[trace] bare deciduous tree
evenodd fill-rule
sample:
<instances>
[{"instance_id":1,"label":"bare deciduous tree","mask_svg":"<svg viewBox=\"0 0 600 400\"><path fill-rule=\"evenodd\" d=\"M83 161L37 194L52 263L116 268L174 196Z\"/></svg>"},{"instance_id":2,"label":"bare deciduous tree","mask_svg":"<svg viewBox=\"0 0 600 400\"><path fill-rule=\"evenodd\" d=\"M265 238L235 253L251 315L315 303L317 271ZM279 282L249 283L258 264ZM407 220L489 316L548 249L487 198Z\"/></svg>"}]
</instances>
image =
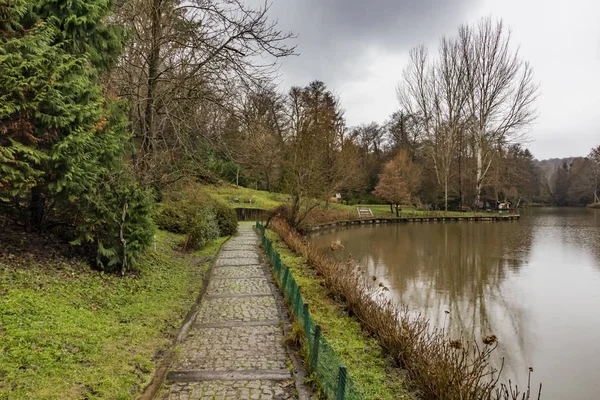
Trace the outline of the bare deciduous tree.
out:
<instances>
[{"instance_id":1,"label":"bare deciduous tree","mask_svg":"<svg viewBox=\"0 0 600 400\"><path fill-rule=\"evenodd\" d=\"M261 7L251 8L240 0L195 0L183 2L178 0L131 0L119 8L115 17L130 32L130 39L124 50L119 67L112 75L112 82L120 96L128 99L131 104L131 120L137 147L136 164L140 170L152 169L154 163L158 165L158 177L169 166L183 158L191 159L193 164L199 164L197 145L203 141L219 139L213 129L222 126L232 113L240 109L246 94L259 89L271 82L276 72L278 58L294 55L294 47L287 44L294 35L278 30L276 23L268 19L269 2L265 2Z\"/></svg>"},{"instance_id":2,"label":"bare deciduous tree","mask_svg":"<svg viewBox=\"0 0 600 400\"><path fill-rule=\"evenodd\" d=\"M523 138L525 129L536 117L534 106L538 91L538 85L534 82L532 68L528 63L521 60L518 49L512 49L511 36L501 21L493 22L491 18L484 18L474 28L464 25L459 28L459 45L465 77L464 82L467 95L466 110L468 114L470 139L476 162L476 177L475 206L482 206L481 195L484 180L492 162L493 150L494 146L517 142Z\"/></svg>"},{"instance_id":3,"label":"bare deciduous tree","mask_svg":"<svg viewBox=\"0 0 600 400\"><path fill-rule=\"evenodd\" d=\"M464 107L466 100L466 93L464 83L464 72L457 41L444 38L440 43L439 52L439 59L434 62L429 61L427 50L422 46L416 48L411 51L411 63L404 73L404 78L398 89L398 96L401 106L410 115L420 117L425 143L425 148L429 158L432 162L437 179L444 192L444 208L448 211L448 196L450 181L453 172L452 167L459 133L464 129L465 121Z\"/></svg>"},{"instance_id":4,"label":"bare deciduous tree","mask_svg":"<svg viewBox=\"0 0 600 400\"><path fill-rule=\"evenodd\" d=\"M241 134L235 138L236 142L234 153L234 158L250 171L257 173L263 177L266 191L270 191L273 183L280 175L283 147L283 136L287 123L283 117L282 111L284 106L283 101L273 89L249 97L242 116L243 126Z\"/></svg>"},{"instance_id":5,"label":"bare deciduous tree","mask_svg":"<svg viewBox=\"0 0 600 400\"><path fill-rule=\"evenodd\" d=\"M329 198L338 192L363 187L365 180L365 173L360 169L359 147L345 131L345 123L338 99L328 90L323 82L315 81L304 87L293 87L287 97L287 109L288 129L285 134L284 185L292 197L292 211L289 223L296 225L300 222L298 216L301 209L308 210L315 205L314 199L324 200L327 206Z\"/></svg>"},{"instance_id":6,"label":"bare deciduous tree","mask_svg":"<svg viewBox=\"0 0 600 400\"><path fill-rule=\"evenodd\" d=\"M524 137L524 128L534 120L536 115L533 104L537 96L538 86L534 83L531 66L520 59L518 51L511 48L511 38L501 21L495 23L489 18L484 18L474 27L464 25L460 27L456 38L442 38L436 59L430 60L426 49L421 45L410 52L410 63L398 88L398 97L402 110L408 115L419 118L428 154L433 164L438 181L444 192L446 211L448 202L449 183L453 173L453 163L459 146L458 160L462 169L463 148L469 148L475 160L475 205L480 208L482 191L497 148L518 142ZM463 179L461 170L459 180Z\"/></svg>"},{"instance_id":7,"label":"bare deciduous tree","mask_svg":"<svg viewBox=\"0 0 600 400\"><path fill-rule=\"evenodd\" d=\"M419 115L409 115L404 111L397 111L392 114L386 125L389 142L390 147L395 150L407 150L410 156L414 160L421 156L423 141L422 121Z\"/></svg>"}]
</instances>

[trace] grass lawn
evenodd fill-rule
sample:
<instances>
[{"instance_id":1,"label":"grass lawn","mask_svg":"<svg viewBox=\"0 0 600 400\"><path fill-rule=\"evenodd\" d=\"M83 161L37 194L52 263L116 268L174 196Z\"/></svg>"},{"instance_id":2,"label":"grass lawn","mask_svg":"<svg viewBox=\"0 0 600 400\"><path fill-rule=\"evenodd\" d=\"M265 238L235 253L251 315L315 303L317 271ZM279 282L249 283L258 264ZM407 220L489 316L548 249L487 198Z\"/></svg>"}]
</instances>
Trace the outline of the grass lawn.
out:
<instances>
[{"instance_id":1,"label":"grass lawn","mask_svg":"<svg viewBox=\"0 0 600 400\"><path fill-rule=\"evenodd\" d=\"M399 218L412 217L440 217L444 216L449 217L462 217L485 216L495 215L495 214L484 212L462 212L450 211L446 212L442 211L434 211L418 210L411 206L401 206L401 210L399 214ZM357 207L363 207L370 208L373 213L374 217L381 218L395 218L395 208L393 214L390 210L390 206L378 204L378 205L369 204L361 205L348 205L332 203L330 207L335 210L346 211L355 214L357 213Z\"/></svg>"},{"instance_id":2,"label":"grass lawn","mask_svg":"<svg viewBox=\"0 0 600 400\"><path fill-rule=\"evenodd\" d=\"M365 399L398 400L409 397L403 395L404 391L402 382L398 376L394 376L388 373L388 363L377 341L362 330L360 324L356 319L349 317L343 304L333 300L325 288L321 284L321 280L314 270L308 266L303 258L292 252L274 231L268 229L265 234L272 240L274 248L279 252L282 260L290 269L296 281L300 285L303 298L309 305L309 309L315 322L321 325L324 336L346 366L356 386L362 390Z\"/></svg>"},{"instance_id":3,"label":"grass lawn","mask_svg":"<svg viewBox=\"0 0 600 400\"><path fill-rule=\"evenodd\" d=\"M37 399L131 399L136 397L148 382L160 352L170 345L173 337L200 290L203 276L208 267L206 257L215 254L225 237L192 254L182 254L174 250L181 237L160 231L157 235L157 250L147 254L138 273L123 278L91 270L84 262L55 255L33 254L16 250L4 245L0 246L0 400Z\"/></svg>"},{"instance_id":4,"label":"grass lawn","mask_svg":"<svg viewBox=\"0 0 600 400\"><path fill-rule=\"evenodd\" d=\"M252 208L268 210L275 208L287 201L289 195L278 193L256 190L230 184L226 183L215 185L208 185L204 186L205 191L211 196L225 203L234 208ZM239 202L234 202L232 198L238 198ZM248 202L252 199L252 203Z\"/></svg>"},{"instance_id":5,"label":"grass lawn","mask_svg":"<svg viewBox=\"0 0 600 400\"><path fill-rule=\"evenodd\" d=\"M286 194L269 192L240 187L235 185L223 183L218 185L208 185L204 187L206 192L211 196L224 202L232 207L255 208L268 210L273 209L287 201L290 196ZM376 218L395 218L395 212L391 214L389 205L374 204L354 205L349 205L334 203L330 203L329 209L346 213L351 217L357 217L357 207L365 207L370 208ZM446 213L442 211L430 211L418 210L411 206L403 206L399 217L440 217L444 216L451 217L489 216L494 214L483 212L456 212L450 211ZM233 201L234 196L239 199L238 203ZM252 198L252 203L247 202Z\"/></svg>"}]
</instances>

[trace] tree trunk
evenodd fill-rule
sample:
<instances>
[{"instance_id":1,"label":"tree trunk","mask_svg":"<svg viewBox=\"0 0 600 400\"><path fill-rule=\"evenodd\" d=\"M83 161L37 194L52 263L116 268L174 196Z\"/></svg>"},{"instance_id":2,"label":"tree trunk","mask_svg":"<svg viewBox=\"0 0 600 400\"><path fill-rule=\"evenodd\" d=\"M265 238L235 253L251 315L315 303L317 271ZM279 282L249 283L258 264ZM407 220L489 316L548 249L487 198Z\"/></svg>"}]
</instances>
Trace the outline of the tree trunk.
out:
<instances>
[{"instance_id":1,"label":"tree trunk","mask_svg":"<svg viewBox=\"0 0 600 400\"><path fill-rule=\"evenodd\" d=\"M300 196L298 195L294 195L289 217L288 222L289 223L291 227L296 228L297 221L297 216L299 212L300 206Z\"/></svg>"},{"instance_id":2,"label":"tree trunk","mask_svg":"<svg viewBox=\"0 0 600 400\"><path fill-rule=\"evenodd\" d=\"M123 255L120 272L123 277L128 267L127 250L127 241L124 235L124 230L126 219L128 208L128 203L126 199L122 211L122 216L121 221L119 225L120 228L119 235L123 252L122 257Z\"/></svg>"},{"instance_id":3,"label":"tree trunk","mask_svg":"<svg viewBox=\"0 0 600 400\"><path fill-rule=\"evenodd\" d=\"M444 194L445 212L449 211L448 210L448 172L445 177L444 184Z\"/></svg>"},{"instance_id":4,"label":"tree trunk","mask_svg":"<svg viewBox=\"0 0 600 400\"><path fill-rule=\"evenodd\" d=\"M396 217L399 217L399 205L397 204L395 205L396 213Z\"/></svg>"},{"instance_id":5,"label":"tree trunk","mask_svg":"<svg viewBox=\"0 0 600 400\"><path fill-rule=\"evenodd\" d=\"M459 211L463 211L463 196L462 183L463 185L462 178L462 164L463 146L462 135L463 137L462 131L459 135L459 142L458 165L458 178L459 200Z\"/></svg>"},{"instance_id":6,"label":"tree trunk","mask_svg":"<svg viewBox=\"0 0 600 400\"><path fill-rule=\"evenodd\" d=\"M31 193L29 209L30 211L28 230L31 231L40 229L43 221L44 215L45 197L42 193L42 189L40 186L36 186L31 189L30 195Z\"/></svg>"},{"instance_id":7,"label":"tree trunk","mask_svg":"<svg viewBox=\"0 0 600 400\"><path fill-rule=\"evenodd\" d=\"M393 208L393 204L390 203L390 213L392 213L393 215L394 211Z\"/></svg>"},{"instance_id":8,"label":"tree trunk","mask_svg":"<svg viewBox=\"0 0 600 400\"><path fill-rule=\"evenodd\" d=\"M158 72L160 61L160 47L161 25L161 0L153 0L152 4L151 19L152 42L150 52L148 59L148 73L146 99L146 105L144 114L145 124L142 149L146 152L151 152L152 150L155 138L155 94L158 81Z\"/></svg>"},{"instance_id":9,"label":"tree trunk","mask_svg":"<svg viewBox=\"0 0 600 400\"><path fill-rule=\"evenodd\" d=\"M477 143L476 154L476 182L475 205L475 209L479 209L481 205L481 196L483 177L483 150L480 143Z\"/></svg>"}]
</instances>

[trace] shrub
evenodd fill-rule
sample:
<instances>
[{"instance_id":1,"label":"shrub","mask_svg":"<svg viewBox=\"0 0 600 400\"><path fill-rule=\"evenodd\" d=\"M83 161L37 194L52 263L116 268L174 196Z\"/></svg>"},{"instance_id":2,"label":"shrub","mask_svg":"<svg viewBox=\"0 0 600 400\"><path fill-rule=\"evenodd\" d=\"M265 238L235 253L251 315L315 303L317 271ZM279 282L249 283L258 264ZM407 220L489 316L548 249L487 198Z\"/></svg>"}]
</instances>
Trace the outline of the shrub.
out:
<instances>
[{"instance_id":1,"label":"shrub","mask_svg":"<svg viewBox=\"0 0 600 400\"><path fill-rule=\"evenodd\" d=\"M159 228L170 232L183 234L188 233L193 221L199 210L210 207L214 204L211 198L198 190L192 185L186 185L184 189L169 192L164 194L163 200L157 213L154 218Z\"/></svg>"},{"instance_id":2,"label":"shrub","mask_svg":"<svg viewBox=\"0 0 600 400\"><path fill-rule=\"evenodd\" d=\"M70 243L75 244L93 243L96 250L96 265L104 271L124 273L129 270L135 270L139 259L146 249L151 245L155 231L155 226L151 218L154 201L152 193L137 184L131 170L125 169L115 172L114 177L106 177L95 186L82 195L80 200L73 205L72 213L77 222L77 238Z\"/></svg>"},{"instance_id":3,"label":"shrub","mask_svg":"<svg viewBox=\"0 0 600 400\"><path fill-rule=\"evenodd\" d=\"M298 228L301 229L311 226L333 222L351 220L358 219L358 215L354 212L343 211L339 210L329 209L314 209L308 214L302 223Z\"/></svg>"},{"instance_id":4,"label":"shrub","mask_svg":"<svg viewBox=\"0 0 600 400\"><path fill-rule=\"evenodd\" d=\"M154 219L159 228L172 232L186 235L186 239L183 245L187 249L197 249L203 247L206 243L215 239L222 235L233 235L237 230L237 216L234 210L224 204L217 202L201 191L196 184L187 184L184 189L167 193Z\"/></svg>"},{"instance_id":5,"label":"shrub","mask_svg":"<svg viewBox=\"0 0 600 400\"><path fill-rule=\"evenodd\" d=\"M107 271L119 271L122 275L128 270L135 270L140 257L151 244L155 231L155 227L150 217L153 201L152 196L149 191L139 188L136 184L131 184L120 187L110 195L104 196L106 208L102 207L96 208L99 212L95 221L97 253L96 259L98 266ZM101 214L102 210L106 211Z\"/></svg>"},{"instance_id":6,"label":"shrub","mask_svg":"<svg viewBox=\"0 0 600 400\"><path fill-rule=\"evenodd\" d=\"M327 209L315 207L303 213L297 222L297 230L302 231L309 227L332 222L345 221L358 219L358 215L356 213L342 210L337 210L331 208ZM278 217L289 222L292 214L290 206L286 204L283 204L272 211L269 221L274 217Z\"/></svg>"},{"instance_id":7,"label":"shrub","mask_svg":"<svg viewBox=\"0 0 600 400\"><path fill-rule=\"evenodd\" d=\"M219 225L215 213L212 208L206 208L200 209L192 217L186 230L187 235L184 247L189 250L199 249L203 247L209 242L215 240L220 236Z\"/></svg>"},{"instance_id":8,"label":"shrub","mask_svg":"<svg viewBox=\"0 0 600 400\"><path fill-rule=\"evenodd\" d=\"M375 204L385 204L378 197L371 193L363 193L353 194L351 193L346 195L345 200L348 205Z\"/></svg>"},{"instance_id":9,"label":"shrub","mask_svg":"<svg viewBox=\"0 0 600 400\"><path fill-rule=\"evenodd\" d=\"M228 236L232 235L236 233L238 224L236 211L225 204L219 202L215 202L214 209L216 216L221 236Z\"/></svg>"},{"instance_id":10,"label":"shrub","mask_svg":"<svg viewBox=\"0 0 600 400\"><path fill-rule=\"evenodd\" d=\"M161 204L159 209L154 218L155 222L160 229L175 233L185 233L186 229L187 219L186 215L188 213L184 206L183 202L178 202L170 200L164 200Z\"/></svg>"}]
</instances>

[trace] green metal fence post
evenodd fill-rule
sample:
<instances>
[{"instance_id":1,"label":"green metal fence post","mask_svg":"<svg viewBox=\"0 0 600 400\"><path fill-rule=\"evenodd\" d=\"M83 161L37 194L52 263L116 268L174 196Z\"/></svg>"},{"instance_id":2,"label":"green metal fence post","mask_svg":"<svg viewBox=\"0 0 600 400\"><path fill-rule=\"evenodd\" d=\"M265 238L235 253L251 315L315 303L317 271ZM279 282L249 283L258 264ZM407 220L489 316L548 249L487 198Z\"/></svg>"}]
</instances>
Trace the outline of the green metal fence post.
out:
<instances>
[{"instance_id":1,"label":"green metal fence post","mask_svg":"<svg viewBox=\"0 0 600 400\"><path fill-rule=\"evenodd\" d=\"M321 335L321 329L320 325L316 325L315 330L314 337L314 341L313 352L310 362L311 360L311 369L316 372L318 364L319 348L320 339Z\"/></svg>"},{"instance_id":2,"label":"green metal fence post","mask_svg":"<svg viewBox=\"0 0 600 400\"><path fill-rule=\"evenodd\" d=\"M294 299L293 306L296 317L300 317L301 308L301 304L300 300L301 300L300 286L296 284L296 289Z\"/></svg>"},{"instance_id":3,"label":"green metal fence post","mask_svg":"<svg viewBox=\"0 0 600 400\"><path fill-rule=\"evenodd\" d=\"M344 400L345 394L347 371L346 367L342 364L339 368L338 385L338 387L337 400Z\"/></svg>"},{"instance_id":4,"label":"green metal fence post","mask_svg":"<svg viewBox=\"0 0 600 400\"><path fill-rule=\"evenodd\" d=\"M277 259L274 264L276 273L279 274L279 270L281 269L281 263L279 259Z\"/></svg>"},{"instance_id":5,"label":"green metal fence post","mask_svg":"<svg viewBox=\"0 0 600 400\"><path fill-rule=\"evenodd\" d=\"M289 293L288 293L287 297L290 305L292 309L292 312L294 309L294 304L296 292L295 289L295 281L293 277L294 276L290 276L288 279L290 283ZM290 274L291 275L291 271Z\"/></svg>"},{"instance_id":6,"label":"green metal fence post","mask_svg":"<svg viewBox=\"0 0 600 400\"><path fill-rule=\"evenodd\" d=\"M284 272L284 276L282 282L282 290L285 294L285 290L289 273L289 267L286 267Z\"/></svg>"},{"instance_id":7,"label":"green metal fence post","mask_svg":"<svg viewBox=\"0 0 600 400\"><path fill-rule=\"evenodd\" d=\"M304 331L306 336L310 341L310 333L309 320L310 316L309 315L309 311L308 304L306 303L303 304L304 324Z\"/></svg>"},{"instance_id":8,"label":"green metal fence post","mask_svg":"<svg viewBox=\"0 0 600 400\"><path fill-rule=\"evenodd\" d=\"M281 284L281 290L289 301L291 308L299 322L303 322L303 328L309 343L310 354L309 355L309 372L316 373L319 367L319 355L322 332L321 325L314 325L311 318L308 304L303 302L301 291L301 286L297 284L288 266L282 263L280 254L276 251L271 240L265 234L265 229L260 221L256 221L256 228L260 230L261 234L261 240L269 259L272 263L275 273ZM337 389L337 395L336 400L345 400L346 388L348 377L347 369L344 365L340 365L338 370ZM334 385L333 377L321 376L325 372L321 371L319 377L327 380L330 388ZM313 325L314 327L314 332L310 332ZM312 347L310 345L312 338ZM326 352L323 356L327 356Z\"/></svg>"}]
</instances>

